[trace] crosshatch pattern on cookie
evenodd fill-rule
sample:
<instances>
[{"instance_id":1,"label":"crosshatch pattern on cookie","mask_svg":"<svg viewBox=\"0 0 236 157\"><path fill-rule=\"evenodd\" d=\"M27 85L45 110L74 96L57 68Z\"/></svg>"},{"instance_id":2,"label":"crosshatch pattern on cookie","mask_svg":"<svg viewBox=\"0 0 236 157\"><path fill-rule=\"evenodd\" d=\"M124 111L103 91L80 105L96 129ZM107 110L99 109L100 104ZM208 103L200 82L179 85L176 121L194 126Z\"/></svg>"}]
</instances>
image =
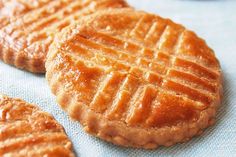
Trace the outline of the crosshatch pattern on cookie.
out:
<instances>
[{"instance_id":1,"label":"crosshatch pattern on cookie","mask_svg":"<svg viewBox=\"0 0 236 157\"><path fill-rule=\"evenodd\" d=\"M28 70L32 72L41 73L45 73L45 58L49 47L53 40L55 33L59 33L62 29L68 26L78 20L82 16L87 15L101 9L115 8L124 7L129 7L123 0L101 0L97 1L89 0L75 0L57 0L53 1L45 0L34 0L30 1L18 0L12 0L8 2L2 2L2 7L0 7L0 13L3 15L0 18L0 42L1 40L0 49L0 58L5 62L9 64L15 65L16 67ZM10 9L12 13L7 16L5 12L9 10Z\"/></svg>"}]
</instances>

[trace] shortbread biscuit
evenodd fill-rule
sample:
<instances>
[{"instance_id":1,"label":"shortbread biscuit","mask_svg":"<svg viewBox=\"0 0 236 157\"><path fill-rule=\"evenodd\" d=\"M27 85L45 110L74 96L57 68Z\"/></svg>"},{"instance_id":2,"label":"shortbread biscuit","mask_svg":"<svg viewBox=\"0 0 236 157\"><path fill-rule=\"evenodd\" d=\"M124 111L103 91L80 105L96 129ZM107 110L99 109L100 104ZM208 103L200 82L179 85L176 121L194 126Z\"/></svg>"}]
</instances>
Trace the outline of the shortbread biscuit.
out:
<instances>
[{"instance_id":1,"label":"shortbread biscuit","mask_svg":"<svg viewBox=\"0 0 236 157\"><path fill-rule=\"evenodd\" d=\"M1 21L3 18L16 18L28 12L44 5L48 3L51 0L0 0L0 12L1 18L0 16Z\"/></svg>"},{"instance_id":2,"label":"shortbread biscuit","mask_svg":"<svg viewBox=\"0 0 236 157\"><path fill-rule=\"evenodd\" d=\"M72 144L65 133L63 127L50 115L42 111L37 107L22 100L18 99L10 98L6 96L0 95L0 156L5 157L44 157L42 156L53 157L59 156L68 157L73 157L75 156L72 150Z\"/></svg>"},{"instance_id":3,"label":"shortbread biscuit","mask_svg":"<svg viewBox=\"0 0 236 157\"><path fill-rule=\"evenodd\" d=\"M55 33L59 33L61 30L80 18L82 15L86 15L102 9L114 8L127 7L127 3L122 0L1 0L0 5L0 59L9 64L15 65L16 67L30 71L36 73L45 73L45 58L49 47L53 40Z\"/></svg>"},{"instance_id":4,"label":"shortbread biscuit","mask_svg":"<svg viewBox=\"0 0 236 157\"><path fill-rule=\"evenodd\" d=\"M63 35L56 38L49 51L46 67L47 71L46 76L52 91L57 97L57 101L66 112L75 120L79 121L84 127L85 131L105 140L119 145L146 148L155 148L160 145L168 146L188 140L195 135L200 134L203 130L214 122L217 108L220 103L222 90L220 65L214 54L213 50L208 47L205 42L194 33L168 19L164 19L158 16L139 11L135 11L131 9L114 9L107 11L101 11L84 18L79 22L64 31Z\"/></svg>"}]
</instances>

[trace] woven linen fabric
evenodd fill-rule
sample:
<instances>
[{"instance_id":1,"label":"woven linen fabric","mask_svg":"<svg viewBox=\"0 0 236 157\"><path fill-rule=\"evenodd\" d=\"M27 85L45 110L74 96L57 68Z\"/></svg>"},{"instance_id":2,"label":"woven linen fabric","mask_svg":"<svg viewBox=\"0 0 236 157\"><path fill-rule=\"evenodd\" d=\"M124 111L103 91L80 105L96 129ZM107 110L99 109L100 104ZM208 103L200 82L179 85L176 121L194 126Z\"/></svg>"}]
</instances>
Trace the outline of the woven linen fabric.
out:
<instances>
[{"instance_id":1,"label":"woven linen fabric","mask_svg":"<svg viewBox=\"0 0 236 157\"><path fill-rule=\"evenodd\" d=\"M195 31L198 35L206 40L208 45L213 48L221 64L224 77L224 95L222 103L217 115L216 124L208 129L200 136L196 137L185 143L179 144L169 147L163 147L153 150L147 150L119 147L103 141L84 133L80 124L69 119L66 113L61 110L54 97L51 93L46 81L44 75L36 75L25 71L19 70L0 61L0 92L9 96L21 98L31 103L37 104L41 109L50 113L63 125L69 137L73 143L74 149L78 156L83 157L120 157L127 156L131 157L136 156L146 157L153 156L201 156L219 157L230 156L236 156L236 108L235 104L236 100L236 17L236 0L206 0L202 1L180 0L127 0L131 5L139 9L154 13L173 19L176 23L181 23L188 28Z\"/></svg>"}]
</instances>

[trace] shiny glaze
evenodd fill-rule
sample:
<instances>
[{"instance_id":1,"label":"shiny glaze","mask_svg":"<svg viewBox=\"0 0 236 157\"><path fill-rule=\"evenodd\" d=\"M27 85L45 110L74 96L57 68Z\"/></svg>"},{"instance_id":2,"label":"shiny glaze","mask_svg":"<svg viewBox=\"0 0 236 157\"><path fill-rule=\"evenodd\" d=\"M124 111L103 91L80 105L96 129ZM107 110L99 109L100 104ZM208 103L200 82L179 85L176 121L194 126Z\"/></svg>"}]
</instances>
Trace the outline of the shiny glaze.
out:
<instances>
[{"instance_id":1,"label":"shiny glaze","mask_svg":"<svg viewBox=\"0 0 236 157\"><path fill-rule=\"evenodd\" d=\"M37 107L33 105L27 103L19 99L15 99L0 95L0 156L33 156L37 157L44 156L52 156L63 155L66 157L73 157L74 155L72 151L72 145L65 133L63 127L50 115L42 111Z\"/></svg>"},{"instance_id":2,"label":"shiny glaze","mask_svg":"<svg viewBox=\"0 0 236 157\"><path fill-rule=\"evenodd\" d=\"M127 126L151 128L168 126L197 121L201 112L206 109L219 98L218 92L219 88L217 85L220 79L219 63L215 57L213 51L206 45L204 41L191 32L169 20L163 19L157 16L126 9L122 9L89 16L83 19L77 24L65 30L64 34L50 50L49 61L51 71L49 81L51 76L59 78L51 81L59 81L65 90L68 86L73 87L67 91L76 97L76 101L88 107L93 111L100 114L110 120L118 121L126 124ZM65 109L71 114L76 115L71 109L76 108L76 103L63 104ZM85 82L86 86L82 86ZM60 75L53 74L60 73Z\"/></svg>"}]
</instances>

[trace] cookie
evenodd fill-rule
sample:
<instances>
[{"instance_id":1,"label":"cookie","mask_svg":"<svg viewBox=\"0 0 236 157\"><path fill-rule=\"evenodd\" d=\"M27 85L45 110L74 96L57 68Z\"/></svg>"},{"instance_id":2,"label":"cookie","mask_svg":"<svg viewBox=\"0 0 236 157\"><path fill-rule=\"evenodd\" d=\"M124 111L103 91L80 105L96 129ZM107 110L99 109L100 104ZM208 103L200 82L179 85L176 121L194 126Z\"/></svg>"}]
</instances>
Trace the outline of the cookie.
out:
<instances>
[{"instance_id":1,"label":"cookie","mask_svg":"<svg viewBox=\"0 0 236 157\"><path fill-rule=\"evenodd\" d=\"M42 111L37 107L22 100L18 99L10 98L6 96L0 95L0 156L16 157L40 157L44 156L53 157L58 156L71 157L75 156L72 150L72 144L65 133L63 128L52 116L47 113Z\"/></svg>"},{"instance_id":2,"label":"cookie","mask_svg":"<svg viewBox=\"0 0 236 157\"><path fill-rule=\"evenodd\" d=\"M122 0L75 0L29 0L2 0L0 4L0 59L7 63L15 66L18 68L27 70L34 73L45 73L45 58L49 47L53 40L55 34L60 32L64 28L81 18L81 16L90 14L95 11L103 9L114 8L127 7L128 5Z\"/></svg>"},{"instance_id":3,"label":"cookie","mask_svg":"<svg viewBox=\"0 0 236 157\"><path fill-rule=\"evenodd\" d=\"M0 0L0 15L1 15L0 19L3 20L5 17L5 20L12 18L16 18L26 13L39 7L41 7L49 2L51 0ZM1 21L1 24L3 24L3 21ZM8 22L10 22L9 20Z\"/></svg>"},{"instance_id":4,"label":"cookie","mask_svg":"<svg viewBox=\"0 0 236 157\"><path fill-rule=\"evenodd\" d=\"M136 11L131 9L114 9L106 11L101 11L82 19L76 24L63 31L62 35L57 37L49 51L46 66L47 71L46 76L52 91L56 96L58 102L65 111L75 120L80 122L86 131L100 138L118 145L145 148L155 148L161 145L168 146L188 140L192 137L201 133L205 128L214 123L216 111L220 103L222 91L221 76L221 70L220 65L212 49L209 48L204 40L200 38L193 32L188 30L182 26L167 19L140 11Z\"/></svg>"}]
</instances>

